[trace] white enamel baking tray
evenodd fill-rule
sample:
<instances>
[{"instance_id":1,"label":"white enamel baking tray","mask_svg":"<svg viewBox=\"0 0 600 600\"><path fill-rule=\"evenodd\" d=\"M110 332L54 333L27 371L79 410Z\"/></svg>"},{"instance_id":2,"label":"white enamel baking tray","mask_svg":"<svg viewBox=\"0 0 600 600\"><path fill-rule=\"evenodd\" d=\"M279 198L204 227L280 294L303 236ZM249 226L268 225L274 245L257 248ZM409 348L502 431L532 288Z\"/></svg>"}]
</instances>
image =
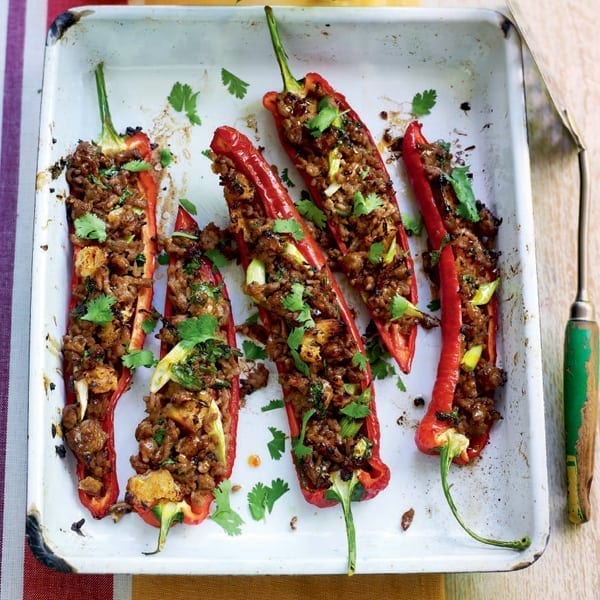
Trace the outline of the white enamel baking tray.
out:
<instances>
[{"instance_id":1,"label":"white enamel baking tray","mask_svg":"<svg viewBox=\"0 0 600 600\"><path fill-rule=\"evenodd\" d=\"M64 14L51 29L47 42L40 135L33 269L29 407L28 535L37 558L54 568L82 572L222 574L302 574L345 573L346 541L341 508L318 509L305 503L298 490L286 440L286 455L274 461L267 450L270 426L287 431L283 411L261 412L261 407L282 394L273 375L269 387L249 397L240 414L237 461L231 480L239 489L230 500L245 522L241 536L230 537L211 519L196 527L178 525L171 530L164 552L150 557L141 553L155 549L157 532L132 513L116 524L110 519L95 521L78 502L73 459L59 457L55 449L63 443L56 431L64 398L61 370L61 340L65 326L70 267L64 199L67 187L63 177L51 179L51 167L72 151L79 139L98 139L99 125L93 69L102 60L116 129L141 125L159 145L169 145L176 158L163 185L159 221L162 233L169 232L179 197L195 203L200 224L227 224L226 206L217 179L204 155L216 126L227 124L241 129L265 149L265 156L281 170L288 166L294 197L300 198L301 181L278 148L273 124L261 103L263 92L282 89L262 7L180 8L92 7ZM499 239L501 274L500 359L509 379L498 398L503 420L498 422L482 458L466 468L453 467L450 475L456 502L470 526L482 534L507 539L532 536L531 548L521 553L482 545L467 537L451 515L441 492L438 459L418 452L413 441L415 427L425 410L414 405L417 397L430 398L439 353L439 331L420 331L412 374L402 377L407 392L399 391L396 376L377 383L377 404L381 425L381 453L392 474L389 486L373 500L353 505L358 547L357 573L515 570L533 563L544 550L549 532L541 361L534 242L519 39L500 13L478 10L457 10L275 7L293 73L320 72L345 95L380 141L386 128L400 135L410 118L410 104L415 93L435 88L438 100L430 115L421 118L427 138L447 140L473 171L475 193L503 218ZM139 368L133 388L123 397L116 414L118 465L122 491L131 472L129 458L136 450L133 430L142 417L148 372ZM268 484L280 476L291 487L263 522L252 521L246 495L258 481ZM192 126L168 105L167 96L175 82L188 83L197 92L201 126ZM418 214L400 161L386 155L403 212ZM240 292L240 270L232 264L224 270L237 319L244 319L253 309ZM425 235L410 239L420 280L420 305L427 306L431 293L420 268ZM223 67L250 84L245 99L234 98L220 82ZM155 299L157 309L163 305L165 273L159 270ZM415 514L409 529L401 528L402 515L413 508ZM258 468L248 465L253 454L261 458ZM365 316L352 295L363 329ZM85 518L78 533L70 527ZM147 345L156 351L154 338Z\"/></svg>"}]
</instances>

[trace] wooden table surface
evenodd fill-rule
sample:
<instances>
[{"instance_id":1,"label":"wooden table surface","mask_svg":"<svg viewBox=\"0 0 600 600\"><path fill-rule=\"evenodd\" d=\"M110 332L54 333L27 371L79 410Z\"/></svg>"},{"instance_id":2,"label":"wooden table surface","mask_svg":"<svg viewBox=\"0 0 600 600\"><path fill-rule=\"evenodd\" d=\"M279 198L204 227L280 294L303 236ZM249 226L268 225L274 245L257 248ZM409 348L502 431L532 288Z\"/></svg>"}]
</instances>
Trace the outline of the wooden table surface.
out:
<instances>
[{"instance_id":1,"label":"wooden table surface","mask_svg":"<svg viewBox=\"0 0 600 600\"><path fill-rule=\"evenodd\" d=\"M508 600L534 599L597 600L600 595L600 442L595 445L596 478L592 486L592 521L580 526L571 525L566 518L565 505L566 484L562 394L562 371L564 330L576 289L576 237L579 178L575 152L556 143L561 137L554 135L552 144L540 136L540 128L549 124L530 112L530 134L535 130L530 145L542 340L548 457L551 531L547 549L538 561L524 570L512 573L450 574L446 576L447 600L475 600L493 598ZM530 0L520 0L519 5L534 39L541 42L534 52L543 53L576 121L588 148L592 194L590 241L590 290L593 301L600 307L600 238L597 225L600 219L598 176L600 172L600 50L597 24L600 14L600 4L595 0L547 0L543 3ZM453 2L442 5L481 6L503 9L504 4L492 5L484 0Z\"/></svg>"}]
</instances>

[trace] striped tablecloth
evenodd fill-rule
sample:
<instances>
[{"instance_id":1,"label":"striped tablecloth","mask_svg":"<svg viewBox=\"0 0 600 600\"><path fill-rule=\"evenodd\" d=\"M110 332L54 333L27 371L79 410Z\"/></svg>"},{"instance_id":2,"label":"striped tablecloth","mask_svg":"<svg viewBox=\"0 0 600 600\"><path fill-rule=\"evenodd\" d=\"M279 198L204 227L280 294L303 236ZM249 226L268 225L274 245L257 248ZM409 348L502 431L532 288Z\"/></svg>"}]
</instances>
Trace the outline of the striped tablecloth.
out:
<instances>
[{"instance_id":1,"label":"striped tablecloth","mask_svg":"<svg viewBox=\"0 0 600 600\"><path fill-rule=\"evenodd\" d=\"M206 600L221 598L229 600L274 597L286 599L305 598L359 598L364 599L403 598L435 600L444 598L443 577L434 575L330 577L168 577L58 574L44 567L33 557L25 540L28 384L27 368L32 220L43 54L47 27L64 10L85 3L72 0L0 0L0 116L1 127L0 174L0 308L2 315L0 322L0 485L5 491L0 506L0 600L137 600L202 598ZM103 0L95 4L121 4L120 0Z\"/></svg>"}]
</instances>

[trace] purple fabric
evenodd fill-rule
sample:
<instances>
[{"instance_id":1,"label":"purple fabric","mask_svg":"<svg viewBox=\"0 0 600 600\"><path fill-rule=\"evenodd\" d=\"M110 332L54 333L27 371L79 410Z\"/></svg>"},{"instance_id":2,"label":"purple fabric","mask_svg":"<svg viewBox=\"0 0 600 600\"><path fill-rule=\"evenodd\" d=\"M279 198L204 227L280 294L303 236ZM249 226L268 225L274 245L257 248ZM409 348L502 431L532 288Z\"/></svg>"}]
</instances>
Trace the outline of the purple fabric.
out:
<instances>
[{"instance_id":1,"label":"purple fabric","mask_svg":"<svg viewBox=\"0 0 600 600\"><path fill-rule=\"evenodd\" d=\"M0 152L0 309L2 316L0 320L0 489L4 490L5 456L5 447L8 405L9 361L9 353L5 350L10 347L12 291L19 173L19 155L23 70L23 55L24 49L26 0L9 0L7 23L7 43L5 61L5 74L3 95L2 140ZM0 539L2 539L4 510L3 501L0 501ZM2 558L2 550L0 545L0 563Z\"/></svg>"}]
</instances>

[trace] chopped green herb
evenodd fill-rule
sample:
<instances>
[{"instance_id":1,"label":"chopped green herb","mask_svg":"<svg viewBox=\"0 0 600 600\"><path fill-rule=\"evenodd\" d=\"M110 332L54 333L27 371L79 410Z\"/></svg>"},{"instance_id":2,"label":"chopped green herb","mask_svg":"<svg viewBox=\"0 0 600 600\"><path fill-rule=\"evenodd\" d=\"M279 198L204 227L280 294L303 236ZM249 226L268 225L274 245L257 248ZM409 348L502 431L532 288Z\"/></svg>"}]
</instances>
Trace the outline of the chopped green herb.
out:
<instances>
[{"instance_id":1,"label":"chopped green herb","mask_svg":"<svg viewBox=\"0 0 600 600\"><path fill-rule=\"evenodd\" d=\"M165 252L163 252L159 254L157 258L157 262L161 265L168 265L169 261L169 255Z\"/></svg>"},{"instance_id":2,"label":"chopped green herb","mask_svg":"<svg viewBox=\"0 0 600 600\"><path fill-rule=\"evenodd\" d=\"M191 87L187 84L182 84L179 82L175 82L168 97L169 102L175 111L180 112L184 112L192 125L201 125L201 120L196 111L197 111L196 105L199 92L193 92Z\"/></svg>"},{"instance_id":3,"label":"chopped green herb","mask_svg":"<svg viewBox=\"0 0 600 600\"><path fill-rule=\"evenodd\" d=\"M228 260L222 252L216 248L213 248L206 251L204 255L210 259L214 266L220 269L221 268L228 264Z\"/></svg>"},{"instance_id":4,"label":"chopped green herb","mask_svg":"<svg viewBox=\"0 0 600 600\"><path fill-rule=\"evenodd\" d=\"M439 310L441 306L440 299L434 299L429 302L427 306L428 310L433 311L431 312Z\"/></svg>"},{"instance_id":5,"label":"chopped green herb","mask_svg":"<svg viewBox=\"0 0 600 600\"><path fill-rule=\"evenodd\" d=\"M161 446L163 442L166 435L166 430L162 428L158 428L155 432L153 436L153 440L156 442L158 446Z\"/></svg>"},{"instance_id":6,"label":"chopped green herb","mask_svg":"<svg viewBox=\"0 0 600 600\"><path fill-rule=\"evenodd\" d=\"M153 332L156 326L158 320L148 317L142 321L141 327L143 332L148 335L149 334Z\"/></svg>"},{"instance_id":7,"label":"chopped green herb","mask_svg":"<svg viewBox=\"0 0 600 600\"><path fill-rule=\"evenodd\" d=\"M458 215L472 222L478 222L480 218L478 212L476 200L474 195L468 166L462 167L454 167L451 172L447 177L451 184L455 192L459 202L456 211Z\"/></svg>"},{"instance_id":8,"label":"chopped green herb","mask_svg":"<svg viewBox=\"0 0 600 600\"><path fill-rule=\"evenodd\" d=\"M101 294L89 302L87 306L87 312L80 318L83 320L89 321L99 325L104 325L112 322L114 315L111 308L116 302L116 297Z\"/></svg>"},{"instance_id":9,"label":"chopped green herb","mask_svg":"<svg viewBox=\"0 0 600 600\"><path fill-rule=\"evenodd\" d=\"M122 358L123 365L128 368L134 370L139 367L153 367L157 362L153 354L150 350L144 349L140 350L136 349L137 350L131 350L126 354Z\"/></svg>"},{"instance_id":10,"label":"chopped green herb","mask_svg":"<svg viewBox=\"0 0 600 600\"><path fill-rule=\"evenodd\" d=\"M231 482L226 478L215 488L214 493L216 508L210 518L223 528L228 535L233 536L241 535L241 526L244 522L240 515L231 508L230 503Z\"/></svg>"},{"instance_id":11,"label":"chopped green herb","mask_svg":"<svg viewBox=\"0 0 600 600\"><path fill-rule=\"evenodd\" d=\"M293 442L292 446L292 450L295 455L297 459L299 459L312 453L312 449L304 445L304 439L306 432L307 425L310 418L314 415L316 411L313 407L305 412L303 416L301 430L299 435Z\"/></svg>"},{"instance_id":12,"label":"chopped green herb","mask_svg":"<svg viewBox=\"0 0 600 600\"><path fill-rule=\"evenodd\" d=\"M281 178L288 188L292 188L296 186L295 185L291 179L289 175L289 170L287 167L281 170Z\"/></svg>"},{"instance_id":13,"label":"chopped green herb","mask_svg":"<svg viewBox=\"0 0 600 600\"><path fill-rule=\"evenodd\" d=\"M341 409L340 410L341 413L354 419L361 419L369 415L371 412L368 406L366 406L360 402L352 401Z\"/></svg>"},{"instance_id":14,"label":"chopped green herb","mask_svg":"<svg viewBox=\"0 0 600 600\"><path fill-rule=\"evenodd\" d=\"M228 89L229 93L242 100L246 95L249 84L238 77L223 67L221 70L221 79L224 86Z\"/></svg>"},{"instance_id":15,"label":"chopped green herb","mask_svg":"<svg viewBox=\"0 0 600 600\"><path fill-rule=\"evenodd\" d=\"M321 209L317 207L311 199L307 197L302 197L296 204L298 211L302 216L315 224L320 229L324 229L327 222L327 218L325 214Z\"/></svg>"},{"instance_id":16,"label":"chopped green herb","mask_svg":"<svg viewBox=\"0 0 600 600\"><path fill-rule=\"evenodd\" d=\"M285 444L286 434L273 426L268 428L272 435L272 439L268 443L267 445L271 458L275 460L279 460L282 456L285 451Z\"/></svg>"},{"instance_id":17,"label":"chopped green herb","mask_svg":"<svg viewBox=\"0 0 600 600\"><path fill-rule=\"evenodd\" d=\"M256 324L260 321L260 316L258 312L257 311L253 313L245 320L245 323L249 325Z\"/></svg>"},{"instance_id":18,"label":"chopped green herb","mask_svg":"<svg viewBox=\"0 0 600 600\"><path fill-rule=\"evenodd\" d=\"M267 358L267 355L265 349L257 344L250 340L244 340L242 345L245 357L249 360L263 360Z\"/></svg>"},{"instance_id":19,"label":"chopped green herb","mask_svg":"<svg viewBox=\"0 0 600 600\"><path fill-rule=\"evenodd\" d=\"M271 513L275 502L285 494L289 489L289 485L281 479L277 478L271 482L271 487L267 486L260 482L257 483L247 495L250 512L254 520L259 521L264 519L267 511Z\"/></svg>"},{"instance_id":20,"label":"chopped green herb","mask_svg":"<svg viewBox=\"0 0 600 600\"><path fill-rule=\"evenodd\" d=\"M353 215L358 216L367 215L381 207L383 204L381 199L377 194L373 193L369 194L365 197L359 190L353 196L353 200L354 204L353 209Z\"/></svg>"},{"instance_id":21,"label":"chopped green herb","mask_svg":"<svg viewBox=\"0 0 600 600\"><path fill-rule=\"evenodd\" d=\"M352 359L352 365L358 367L362 371L366 371L368 360L366 355L358 351L353 354Z\"/></svg>"},{"instance_id":22,"label":"chopped green herb","mask_svg":"<svg viewBox=\"0 0 600 600\"><path fill-rule=\"evenodd\" d=\"M419 236L423 229L424 223L421 215L419 215L415 218L403 213L402 217L402 221L405 231L410 235Z\"/></svg>"},{"instance_id":23,"label":"chopped green herb","mask_svg":"<svg viewBox=\"0 0 600 600\"><path fill-rule=\"evenodd\" d=\"M106 228L106 223L96 215L92 213L87 213L74 220L75 232L76 236L85 239L90 239L97 240L101 243L105 242L107 237Z\"/></svg>"},{"instance_id":24,"label":"chopped green herb","mask_svg":"<svg viewBox=\"0 0 600 600\"><path fill-rule=\"evenodd\" d=\"M381 342L381 337L376 333L366 341L366 350L371 369L372 374L375 379L383 379L394 374L395 370L393 366L388 363L386 359L390 358L390 354L385 350Z\"/></svg>"},{"instance_id":25,"label":"chopped green herb","mask_svg":"<svg viewBox=\"0 0 600 600\"><path fill-rule=\"evenodd\" d=\"M284 407L284 403L282 399L272 399L268 404L262 407L261 408L261 412L266 412Z\"/></svg>"},{"instance_id":26,"label":"chopped green herb","mask_svg":"<svg viewBox=\"0 0 600 600\"><path fill-rule=\"evenodd\" d=\"M416 117L424 116L430 114L432 108L435 106L437 98L437 92L432 89L416 94L413 98L411 112Z\"/></svg>"},{"instance_id":27,"label":"chopped green herb","mask_svg":"<svg viewBox=\"0 0 600 600\"><path fill-rule=\"evenodd\" d=\"M309 130L313 137L318 137L324 133L330 126L340 129L342 128L342 122L341 117L344 113L340 112L338 107L335 103L332 106L330 97L324 97L319 103L317 108L318 112L314 117L307 121L305 125Z\"/></svg>"},{"instance_id":28,"label":"chopped green herb","mask_svg":"<svg viewBox=\"0 0 600 600\"><path fill-rule=\"evenodd\" d=\"M292 219L275 219L273 227L273 231L276 233L286 233L291 234L293 238L297 241L304 239L304 232L301 226L295 219L291 218Z\"/></svg>"},{"instance_id":29,"label":"chopped green herb","mask_svg":"<svg viewBox=\"0 0 600 600\"><path fill-rule=\"evenodd\" d=\"M287 311L294 312L298 312L297 320L302 323L308 326L314 326L314 322L312 318L310 306L303 300L304 286L300 283L294 282L291 287L291 293L282 298L282 304Z\"/></svg>"},{"instance_id":30,"label":"chopped green herb","mask_svg":"<svg viewBox=\"0 0 600 600\"><path fill-rule=\"evenodd\" d=\"M177 328L181 341L188 341L197 344L216 338L216 334L218 327L218 322L217 318L210 314L201 314L200 316L188 318L178 323Z\"/></svg>"},{"instance_id":31,"label":"chopped green herb","mask_svg":"<svg viewBox=\"0 0 600 600\"><path fill-rule=\"evenodd\" d=\"M160 158L161 166L164 168L168 167L173 161L173 155L169 148L161 148L160 153Z\"/></svg>"},{"instance_id":32,"label":"chopped green herb","mask_svg":"<svg viewBox=\"0 0 600 600\"><path fill-rule=\"evenodd\" d=\"M396 387L401 391L405 392L408 390L407 389L401 377L399 375L396 382Z\"/></svg>"},{"instance_id":33,"label":"chopped green herb","mask_svg":"<svg viewBox=\"0 0 600 600\"><path fill-rule=\"evenodd\" d=\"M195 204L188 200L189 199L182 198L178 201L181 205L186 211L192 215L196 215L197 214L197 210Z\"/></svg>"},{"instance_id":34,"label":"chopped green herb","mask_svg":"<svg viewBox=\"0 0 600 600\"><path fill-rule=\"evenodd\" d=\"M383 242L375 242L369 247L368 258L369 262L373 264L378 264L382 259L385 248Z\"/></svg>"},{"instance_id":35,"label":"chopped green herb","mask_svg":"<svg viewBox=\"0 0 600 600\"><path fill-rule=\"evenodd\" d=\"M151 170L152 166L149 162L141 160L132 160L122 165L120 168L129 172L138 172Z\"/></svg>"}]
</instances>

